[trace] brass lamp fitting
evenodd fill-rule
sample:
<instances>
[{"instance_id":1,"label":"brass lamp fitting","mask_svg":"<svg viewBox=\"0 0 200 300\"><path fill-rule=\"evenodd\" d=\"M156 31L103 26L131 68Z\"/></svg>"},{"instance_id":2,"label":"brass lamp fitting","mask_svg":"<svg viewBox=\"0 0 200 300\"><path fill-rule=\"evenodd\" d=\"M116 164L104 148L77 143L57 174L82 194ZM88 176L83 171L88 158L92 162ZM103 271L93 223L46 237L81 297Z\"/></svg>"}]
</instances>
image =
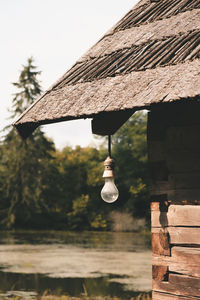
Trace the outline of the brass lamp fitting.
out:
<instances>
[{"instance_id":1,"label":"brass lamp fitting","mask_svg":"<svg viewBox=\"0 0 200 300\"><path fill-rule=\"evenodd\" d=\"M103 178L114 178L114 161L109 155L104 162L104 167L105 169L104 168Z\"/></svg>"}]
</instances>

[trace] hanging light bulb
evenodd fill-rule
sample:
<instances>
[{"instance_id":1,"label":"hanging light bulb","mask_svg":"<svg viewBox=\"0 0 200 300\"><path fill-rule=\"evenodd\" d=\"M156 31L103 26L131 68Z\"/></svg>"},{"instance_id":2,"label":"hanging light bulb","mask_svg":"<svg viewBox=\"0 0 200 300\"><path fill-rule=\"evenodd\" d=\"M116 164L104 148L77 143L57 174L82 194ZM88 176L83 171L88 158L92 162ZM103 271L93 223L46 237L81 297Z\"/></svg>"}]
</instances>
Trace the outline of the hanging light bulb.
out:
<instances>
[{"instance_id":1,"label":"hanging light bulb","mask_svg":"<svg viewBox=\"0 0 200 300\"><path fill-rule=\"evenodd\" d=\"M105 177L105 183L101 191L101 196L104 201L108 203L112 203L116 201L118 199L119 193L119 192L114 182L114 171L113 173L114 162L112 158L108 156L104 163L105 168L103 176L104 179Z\"/></svg>"},{"instance_id":2,"label":"hanging light bulb","mask_svg":"<svg viewBox=\"0 0 200 300\"><path fill-rule=\"evenodd\" d=\"M105 183L101 191L101 196L104 201L108 203L112 203L116 201L118 199L119 193L119 192L114 182L114 161L111 157L111 138L109 135L108 143L109 155L105 161L104 163L105 169L103 174L103 178L105 178Z\"/></svg>"}]
</instances>

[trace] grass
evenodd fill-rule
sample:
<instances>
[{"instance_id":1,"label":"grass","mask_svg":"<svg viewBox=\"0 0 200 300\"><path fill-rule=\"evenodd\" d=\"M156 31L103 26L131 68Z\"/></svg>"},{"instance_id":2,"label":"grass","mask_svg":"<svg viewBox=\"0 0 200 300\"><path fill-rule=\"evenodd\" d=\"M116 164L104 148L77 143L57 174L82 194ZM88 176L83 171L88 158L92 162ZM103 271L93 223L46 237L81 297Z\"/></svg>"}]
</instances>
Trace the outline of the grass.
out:
<instances>
[{"instance_id":1,"label":"grass","mask_svg":"<svg viewBox=\"0 0 200 300\"><path fill-rule=\"evenodd\" d=\"M40 300L122 300L122 298L114 297L113 298L107 297L101 297L103 296L97 297L86 297L84 296L80 298L81 297L75 297L63 296L59 297L53 296L44 296L46 297L41 297ZM142 294L130 299L131 300L151 300L151 297L148 295L142 295Z\"/></svg>"},{"instance_id":2,"label":"grass","mask_svg":"<svg viewBox=\"0 0 200 300\"><path fill-rule=\"evenodd\" d=\"M122 300L122 298L114 297L105 297L101 296L97 297L87 297L89 296L75 297L63 296L59 297L53 296L44 296L39 299L41 300ZM145 294L141 294L135 297L130 298L130 300L151 300L151 297L149 295Z\"/></svg>"}]
</instances>

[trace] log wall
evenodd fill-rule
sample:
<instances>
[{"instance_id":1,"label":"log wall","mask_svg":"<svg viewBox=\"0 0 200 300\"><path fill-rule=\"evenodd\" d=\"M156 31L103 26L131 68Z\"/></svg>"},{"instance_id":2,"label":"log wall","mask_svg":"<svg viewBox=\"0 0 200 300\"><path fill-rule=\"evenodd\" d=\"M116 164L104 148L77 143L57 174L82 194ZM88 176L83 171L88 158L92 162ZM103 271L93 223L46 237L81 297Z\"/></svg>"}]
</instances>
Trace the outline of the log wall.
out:
<instances>
[{"instance_id":1,"label":"log wall","mask_svg":"<svg viewBox=\"0 0 200 300\"><path fill-rule=\"evenodd\" d=\"M153 300L171 300L200 299L200 105L192 104L171 104L153 108L149 114L148 123L148 150L151 178L151 212L152 232L153 272Z\"/></svg>"}]
</instances>

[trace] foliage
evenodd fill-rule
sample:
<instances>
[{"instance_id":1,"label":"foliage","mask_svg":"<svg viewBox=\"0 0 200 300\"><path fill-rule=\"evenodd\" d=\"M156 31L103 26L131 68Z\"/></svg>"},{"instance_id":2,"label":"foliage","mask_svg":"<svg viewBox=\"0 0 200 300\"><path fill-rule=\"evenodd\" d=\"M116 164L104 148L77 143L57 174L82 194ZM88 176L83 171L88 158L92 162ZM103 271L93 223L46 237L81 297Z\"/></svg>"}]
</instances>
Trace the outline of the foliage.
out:
<instances>
[{"instance_id":1,"label":"foliage","mask_svg":"<svg viewBox=\"0 0 200 300\"><path fill-rule=\"evenodd\" d=\"M113 156L116 161L116 179L120 192L120 197L118 203L118 207L122 208L122 207L136 217L149 219L149 194L147 189L149 176L148 172L147 155L147 143L146 139L147 121L147 117L145 113L138 112L133 115L118 131L113 138Z\"/></svg>"},{"instance_id":2,"label":"foliage","mask_svg":"<svg viewBox=\"0 0 200 300\"><path fill-rule=\"evenodd\" d=\"M82 196L78 198L73 201L73 203L72 212L67 213L69 225L71 229L89 229L88 214L88 206L89 196L87 195L80 195Z\"/></svg>"},{"instance_id":3,"label":"foliage","mask_svg":"<svg viewBox=\"0 0 200 300\"><path fill-rule=\"evenodd\" d=\"M4 228L42 228L84 230L88 229L99 230L107 230L112 229L112 223L117 221L109 217L113 209L119 217L119 212L130 217L126 219L126 230L130 230L133 221L137 218L145 218L149 221L149 209L147 157L146 136L146 113L136 113L123 125L113 137L113 146L112 153L116 163L116 181L120 194L119 200L110 206L101 200L100 193L104 183L102 177L104 167L103 162L107 155L107 144L103 138L99 150L91 147L82 148L78 145L74 150L71 146L60 150L56 150L52 141L46 138L42 131L38 129L24 143L15 130L10 127L7 134L0 144L0 226ZM30 105L41 92L41 88L38 79L40 73L34 65L31 57L21 71L18 82L14 83L17 91L13 98L12 107L12 117L18 116Z\"/></svg>"},{"instance_id":4,"label":"foliage","mask_svg":"<svg viewBox=\"0 0 200 300\"><path fill-rule=\"evenodd\" d=\"M51 206L53 193L52 186L53 176L49 176L50 172L53 173L53 166L51 163L52 156L51 154L54 150L54 146L52 142L46 139L42 131L38 129L26 142L22 140L14 129L10 127L9 131L1 143L0 172L0 195L1 199L0 208L0 221L2 226L7 228L20 227L35 227L42 225L42 220L48 212ZM36 67L32 64L34 60L31 58L23 69L19 78L19 82L13 84L20 90L14 95L13 104L13 116L16 116L32 103L34 98L41 92L40 86L36 76L41 72L33 71ZM41 225L37 223L36 215L40 220Z\"/></svg>"},{"instance_id":5,"label":"foliage","mask_svg":"<svg viewBox=\"0 0 200 300\"><path fill-rule=\"evenodd\" d=\"M90 223L92 229L97 230L101 229L104 230L107 228L107 222L104 218L103 220L102 214L98 214L95 218L91 223L91 225Z\"/></svg>"},{"instance_id":6,"label":"foliage","mask_svg":"<svg viewBox=\"0 0 200 300\"><path fill-rule=\"evenodd\" d=\"M23 66L23 68L20 74L18 82L12 84L16 87L18 91L14 96L12 103L12 110L11 110L13 113L12 117L15 117L19 115L25 111L34 101L36 97L40 95L41 91L41 87L39 81L38 82L38 77L41 73L42 72L35 70L38 68L37 67L33 65L33 59L32 57L27 60L27 65Z\"/></svg>"}]
</instances>

